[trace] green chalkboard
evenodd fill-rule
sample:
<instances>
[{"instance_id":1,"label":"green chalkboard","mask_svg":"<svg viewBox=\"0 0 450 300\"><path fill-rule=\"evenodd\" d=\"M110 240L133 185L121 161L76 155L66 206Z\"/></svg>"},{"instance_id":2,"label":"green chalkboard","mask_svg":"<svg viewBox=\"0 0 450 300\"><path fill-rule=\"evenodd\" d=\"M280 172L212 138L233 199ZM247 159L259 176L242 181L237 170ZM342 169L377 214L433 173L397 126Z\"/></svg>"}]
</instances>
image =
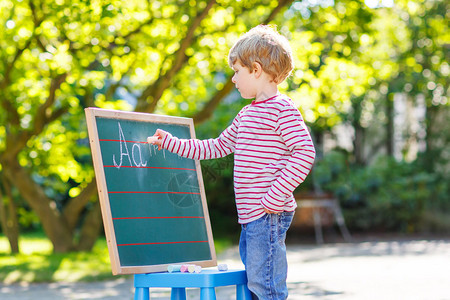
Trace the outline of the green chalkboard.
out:
<instances>
[{"instance_id":1,"label":"green chalkboard","mask_svg":"<svg viewBox=\"0 0 450 300\"><path fill-rule=\"evenodd\" d=\"M158 150L156 146L147 143L147 137L152 136L158 128L165 130L180 138L195 138L192 119L148 114L88 108L85 110L104 225L113 274L132 274L165 271L169 264L193 263L206 267L217 265L210 223L199 162L181 157L165 150Z\"/></svg>"}]
</instances>

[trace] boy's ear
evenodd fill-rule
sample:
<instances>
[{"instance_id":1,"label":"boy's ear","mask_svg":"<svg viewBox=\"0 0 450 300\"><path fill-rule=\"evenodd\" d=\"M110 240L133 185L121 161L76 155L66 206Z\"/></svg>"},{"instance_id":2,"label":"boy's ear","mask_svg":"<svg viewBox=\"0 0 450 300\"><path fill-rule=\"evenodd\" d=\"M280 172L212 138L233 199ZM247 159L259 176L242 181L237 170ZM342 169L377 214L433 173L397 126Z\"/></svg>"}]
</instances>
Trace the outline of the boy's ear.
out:
<instances>
[{"instance_id":1,"label":"boy's ear","mask_svg":"<svg viewBox=\"0 0 450 300\"><path fill-rule=\"evenodd\" d=\"M253 70L251 71L255 72L255 76L257 79L260 75L261 76L263 69L262 71L262 67L260 63L256 62L254 62L253 65Z\"/></svg>"}]
</instances>

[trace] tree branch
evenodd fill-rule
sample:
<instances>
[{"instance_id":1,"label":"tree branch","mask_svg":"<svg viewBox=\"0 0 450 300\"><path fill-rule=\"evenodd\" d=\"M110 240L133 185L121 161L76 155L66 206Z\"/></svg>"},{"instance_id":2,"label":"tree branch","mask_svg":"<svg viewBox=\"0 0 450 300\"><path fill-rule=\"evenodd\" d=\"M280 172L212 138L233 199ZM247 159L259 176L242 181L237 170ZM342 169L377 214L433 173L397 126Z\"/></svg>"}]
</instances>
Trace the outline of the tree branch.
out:
<instances>
[{"instance_id":1,"label":"tree branch","mask_svg":"<svg viewBox=\"0 0 450 300\"><path fill-rule=\"evenodd\" d=\"M96 185L96 181L94 177L91 182L84 188L78 196L70 199L68 203L64 206L63 215L67 222L69 229L72 230L76 227L80 215L89 201L95 194L97 190Z\"/></svg>"},{"instance_id":2,"label":"tree branch","mask_svg":"<svg viewBox=\"0 0 450 300\"><path fill-rule=\"evenodd\" d=\"M195 30L200 26L202 20L207 16L209 11L217 1L213 0L210 0L204 10L197 15L192 22L184 38L181 42L179 49L174 53L173 57L174 57L172 66L165 74L160 76L155 82L146 88L138 99L138 103L135 110L137 111L150 113L153 112L165 89L169 87L172 80L176 73L180 70L187 60L187 56L185 53L186 49L193 43Z\"/></svg>"},{"instance_id":3,"label":"tree branch","mask_svg":"<svg viewBox=\"0 0 450 300\"><path fill-rule=\"evenodd\" d=\"M49 109L54 103L56 99L56 92L60 87L67 77L67 73L63 73L65 74L60 74L53 78L52 78L49 90L49 95L45 102L39 107L35 115L34 124L34 129L31 134L39 134L48 123L53 120L57 117L62 115L67 109L59 109L53 112Z\"/></svg>"},{"instance_id":4,"label":"tree branch","mask_svg":"<svg viewBox=\"0 0 450 300\"><path fill-rule=\"evenodd\" d=\"M23 47L18 49L11 61L7 62L4 71L3 78L0 82L0 90L2 91L0 96L1 106L8 112L7 117L10 124L16 125L20 125L20 117L16 109L7 95L7 90L11 82L10 74L19 58L21 57L24 51L30 47L32 41L35 37L35 29L40 26L43 20L38 20L36 16L35 7L33 2L29 0L29 4L32 14L33 18L34 28L32 36L28 39Z\"/></svg>"},{"instance_id":5,"label":"tree branch","mask_svg":"<svg viewBox=\"0 0 450 300\"><path fill-rule=\"evenodd\" d=\"M8 112L7 117L11 124L18 125L20 124L20 117L16 109L7 95L7 90L11 82L10 74L15 64L20 57L26 49L31 45L31 37L22 48L18 49L13 59L8 63L6 65L4 73L3 78L0 82L0 89L1 93L0 100L3 108Z\"/></svg>"},{"instance_id":6,"label":"tree branch","mask_svg":"<svg viewBox=\"0 0 450 300\"><path fill-rule=\"evenodd\" d=\"M293 3L293 0L282 0L280 1L279 1L277 6L273 9L269 15L264 21L263 23L266 24L273 20L280 11L285 7Z\"/></svg>"},{"instance_id":7,"label":"tree branch","mask_svg":"<svg viewBox=\"0 0 450 300\"><path fill-rule=\"evenodd\" d=\"M5 110L7 113L7 118L9 121L5 122L17 126L21 125L20 124L20 117L16 109L13 105L11 100L7 97L6 92L4 89L0 90L0 97L1 105Z\"/></svg>"},{"instance_id":8,"label":"tree branch","mask_svg":"<svg viewBox=\"0 0 450 300\"><path fill-rule=\"evenodd\" d=\"M137 60L136 57L132 63L131 62L129 68L122 74L120 79L116 82L110 85L106 91L105 94L105 99L108 100L112 100L113 97L116 91L121 85L121 83L126 74L127 75L128 74L133 70L134 63L135 64Z\"/></svg>"},{"instance_id":9,"label":"tree branch","mask_svg":"<svg viewBox=\"0 0 450 300\"><path fill-rule=\"evenodd\" d=\"M154 22L155 18L151 17L149 19L142 23L134 29L126 34L122 36L120 36L126 40L127 40L132 37L132 36L141 32L143 27L147 25L151 25Z\"/></svg>"},{"instance_id":10,"label":"tree branch","mask_svg":"<svg viewBox=\"0 0 450 300\"><path fill-rule=\"evenodd\" d=\"M220 103L229 93L232 90L233 84L230 76L224 85L223 89L219 90L216 94L212 96L210 100L203 106L202 110L193 116L194 122L196 125L201 123L205 121L210 118L216 108ZM266 24L273 20L280 11L285 7L291 4L294 0L285 0L283 1L279 1L278 6L274 8L268 16L262 23Z\"/></svg>"},{"instance_id":11,"label":"tree branch","mask_svg":"<svg viewBox=\"0 0 450 300\"><path fill-rule=\"evenodd\" d=\"M220 90L214 95L211 98L204 106L200 112L198 112L194 117L193 115L194 124L199 124L205 121L211 117L214 111L221 101L230 93L234 86L233 81L232 83L231 77L229 77L223 88Z\"/></svg>"},{"instance_id":12,"label":"tree branch","mask_svg":"<svg viewBox=\"0 0 450 300\"><path fill-rule=\"evenodd\" d=\"M45 102L37 110L32 128L28 130L11 130L7 131L6 142L6 149L2 154L1 159L11 160L15 159L20 151L25 147L27 142L32 136L40 134L45 127L45 126L67 113L68 107L63 107L51 110L50 107L54 104L56 91L64 81L67 75L68 74L63 74L52 79L49 96ZM9 101L3 101L2 104L7 110L9 114L18 113ZM20 119L16 121L20 123Z\"/></svg>"}]
</instances>

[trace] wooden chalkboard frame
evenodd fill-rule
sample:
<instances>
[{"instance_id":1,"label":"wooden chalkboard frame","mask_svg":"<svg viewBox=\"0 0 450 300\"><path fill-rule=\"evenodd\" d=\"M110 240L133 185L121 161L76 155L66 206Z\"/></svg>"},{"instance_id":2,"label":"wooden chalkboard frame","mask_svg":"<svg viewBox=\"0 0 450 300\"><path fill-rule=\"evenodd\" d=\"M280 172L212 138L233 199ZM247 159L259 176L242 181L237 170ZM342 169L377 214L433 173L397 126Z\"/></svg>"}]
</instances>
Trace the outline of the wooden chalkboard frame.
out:
<instances>
[{"instance_id":1,"label":"wooden chalkboard frame","mask_svg":"<svg viewBox=\"0 0 450 300\"><path fill-rule=\"evenodd\" d=\"M145 265L125 266L121 265L114 227L108 191L103 162L96 118L98 117L117 120L124 120L146 122L160 124L172 124L185 126L189 126L190 138L195 138L195 132L192 118L186 118L143 113L129 112L96 108L86 108L85 112L94 168L98 190L102 216L107 243L113 275L126 274L134 274L167 271L167 266L175 262L152 265ZM210 259L195 261L179 261L175 263L187 263L199 265L203 267L212 267L217 265L217 261L205 193L201 170L200 166L200 162L196 160L195 165L204 217L210 254ZM149 136L153 134L152 131Z\"/></svg>"}]
</instances>

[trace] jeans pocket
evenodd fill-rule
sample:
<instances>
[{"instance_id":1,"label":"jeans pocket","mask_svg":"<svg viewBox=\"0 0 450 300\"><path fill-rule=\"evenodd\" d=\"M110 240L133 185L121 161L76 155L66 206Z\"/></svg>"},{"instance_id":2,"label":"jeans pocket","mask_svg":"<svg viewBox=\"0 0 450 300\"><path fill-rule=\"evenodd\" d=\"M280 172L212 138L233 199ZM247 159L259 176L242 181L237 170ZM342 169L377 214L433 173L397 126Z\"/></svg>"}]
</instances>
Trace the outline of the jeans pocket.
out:
<instances>
[{"instance_id":1,"label":"jeans pocket","mask_svg":"<svg viewBox=\"0 0 450 300\"><path fill-rule=\"evenodd\" d=\"M280 227L285 231L287 231L289 228L292 222L294 214L294 212L284 212L280 214Z\"/></svg>"}]
</instances>

